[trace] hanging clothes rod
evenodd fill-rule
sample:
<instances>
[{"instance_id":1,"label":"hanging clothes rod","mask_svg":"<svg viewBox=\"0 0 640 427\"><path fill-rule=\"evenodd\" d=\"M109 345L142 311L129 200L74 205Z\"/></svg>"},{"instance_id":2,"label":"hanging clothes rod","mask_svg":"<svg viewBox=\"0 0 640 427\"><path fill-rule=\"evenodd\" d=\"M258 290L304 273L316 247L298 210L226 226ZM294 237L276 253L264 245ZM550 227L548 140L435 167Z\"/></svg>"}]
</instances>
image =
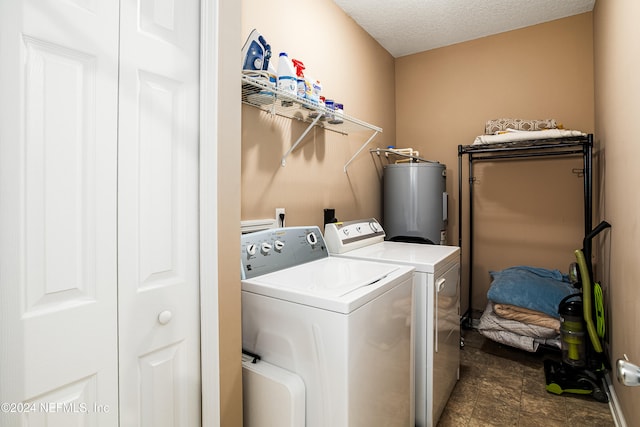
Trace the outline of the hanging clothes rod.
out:
<instances>
[{"instance_id":1,"label":"hanging clothes rod","mask_svg":"<svg viewBox=\"0 0 640 427\"><path fill-rule=\"evenodd\" d=\"M398 156L402 157L409 158L418 162L437 163L440 162L425 159L421 157L413 155L402 153L397 151L393 149L388 149L376 148L374 149L369 149L370 153L376 153L377 155L381 155L381 153L389 153Z\"/></svg>"}]
</instances>

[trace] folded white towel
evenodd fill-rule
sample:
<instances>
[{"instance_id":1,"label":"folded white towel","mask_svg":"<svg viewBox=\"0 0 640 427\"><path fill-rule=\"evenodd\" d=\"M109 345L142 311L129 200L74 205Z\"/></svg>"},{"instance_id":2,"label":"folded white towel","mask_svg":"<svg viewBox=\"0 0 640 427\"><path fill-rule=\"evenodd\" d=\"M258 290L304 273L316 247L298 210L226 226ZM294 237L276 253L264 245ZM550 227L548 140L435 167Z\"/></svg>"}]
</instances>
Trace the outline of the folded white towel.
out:
<instances>
[{"instance_id":1,"label":"folded white towel","mask_svg":"<svg viewBox=\"0 0 640 427\"><path fill-rule=\"evenodd\" d=\"M576 136L582 136L587 135L580 131L574 130L552 129L547 130L531 131L513 131L495 135L481 135L476 137L473 144L476 145L484 144L499 143L519 141L540 139L557 138Z\"/></svg>"}]
</instances>

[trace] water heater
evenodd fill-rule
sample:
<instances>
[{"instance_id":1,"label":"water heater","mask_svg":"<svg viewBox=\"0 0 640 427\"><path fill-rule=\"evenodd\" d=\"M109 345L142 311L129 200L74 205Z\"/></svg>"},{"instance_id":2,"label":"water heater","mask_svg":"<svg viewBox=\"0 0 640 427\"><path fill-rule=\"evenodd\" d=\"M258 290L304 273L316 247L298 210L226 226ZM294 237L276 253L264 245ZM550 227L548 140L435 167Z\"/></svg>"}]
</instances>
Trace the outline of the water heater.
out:
<instances>
[{"instance_id":1,"label":"water heater","mask_svg":"<svg viewBox=\"0 0 640 427\"><path fill-rule=\"evenodd\" d=\"M422 163L402 163L385 165L383 175L383 226L388 240L403 241L437 244L446 244L447 199L446 186L446 165L436 162L424 162Z\"/></svg>"}]
</instances>

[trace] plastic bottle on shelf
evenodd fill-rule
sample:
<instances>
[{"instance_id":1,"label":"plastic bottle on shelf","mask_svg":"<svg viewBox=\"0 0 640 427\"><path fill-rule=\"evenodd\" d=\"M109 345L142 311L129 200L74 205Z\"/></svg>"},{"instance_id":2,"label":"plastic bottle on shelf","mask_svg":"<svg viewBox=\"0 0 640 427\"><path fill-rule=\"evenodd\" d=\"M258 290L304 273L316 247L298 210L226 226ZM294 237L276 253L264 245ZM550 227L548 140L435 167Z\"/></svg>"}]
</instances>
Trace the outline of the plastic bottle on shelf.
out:
<instances>
[{"instance_id":1,"label":"plastic bottle on shelf","mask_svg":"<svg viewBox=\"0 0 640 427\"><path fill-rule=\"evenodd\" d=\"M320 113L321 109L325 107L325 97L323 96L318 96L317 100L313 103L318 107L320 107L320 109L314 109L311 113L310 112L308 117L313 119L314 118L318 117L319 114L321 116L319 120L324 120L327 118L325 113Z\"/></svg>"},{"instance_id":2,"label":"plastic bottle on shelf","mask_svg":"<svg viewBox=\"0 0 640 427\"><path fill-rule=\"evenodd\" d=\"M321 108L325 108L326 107L325 102L325 97L323 96L319 96L319 105ZM327 119L327 114L325 113L323 113L320 118L321 122L322 121Z\"/></svg>"},{"instance_id":3,"label":"plastic bottle on shelf","mask_svg":"<svg viewBox=\"0 0 640 427\"><path fill-rule=\"evenodd\" d=\"M326 114L326 119L331 123L335 118L334 111L335 109L334 100L330 99L326 99L324 100L325 108L330 111Z\"/></svg>"},{"instance_id":4,"label":"plastic bottle on shelf","mask_svg":"<svg viewBox=\"0 0 640 427\"><path fill-rule=\"evenodd\" d=\"M322 86L319 80L313 80L312 83L312 90L311 101L315 103L319 103L322 89Z\"/></svg>"},{"instance_id":5,"label":"plastic bottle on shelf","mask_svg":"<svg viewBox=\"0 0 640 427\"><path fill-rule=\"evenodd\" d=\"M333 118L328 122L331 124L338 124L343 123L343 104L335 102L334 102L333 106L334 112Z\"/></svg>"},{"instance_id":6,"label":"plastic bottle on shelf","mask_svg":"<svg viewBox=\"0 0 640 427\"><path fill-rule=\"evenodd\" d=\"M304 79L304 99L309 102L315 104L319 103L318 102L317 98L314 102L313 97L313 86L312 82L315 80L313 78L305 74ZM302 105L306 108L311 108L306 106L308 105Z\"/></svg>"},{"instance_id":7,"label":"plastic bottle on shelf","mask_svg":"<svg viewBox=\"0 0 640 427\"><path fill-rule=\"evenodd\" d=\"M295 71L291 62L286 52L281 52L279 55L279 59L277 73L277 85L278 89L294 97L296 96L297 88L297 79ZM291 105L292 102L283 100L282 105Z\"/></svg>"},{"instance_id":8,"label":"plastic bottle on shelf","mask_svg":"<svg viewBox=\"0 0 640 427\"><path fill-rule=\"evenodd\" d=\"M296 59L292 59L293 65L296 71L297 83L297 96L302 99L306 98L305 97L306 89L305 79L303 71L305 67L302 61Z\"/></svg>"}]
</instances>

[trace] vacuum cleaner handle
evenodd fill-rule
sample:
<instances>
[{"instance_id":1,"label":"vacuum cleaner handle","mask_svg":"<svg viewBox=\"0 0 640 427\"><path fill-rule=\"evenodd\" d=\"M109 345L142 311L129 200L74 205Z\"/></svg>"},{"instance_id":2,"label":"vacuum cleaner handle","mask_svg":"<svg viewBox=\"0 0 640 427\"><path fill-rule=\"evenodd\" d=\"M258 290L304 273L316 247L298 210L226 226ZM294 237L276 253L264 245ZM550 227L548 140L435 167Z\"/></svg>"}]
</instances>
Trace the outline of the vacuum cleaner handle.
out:
<instances>
[{"instance_id":1,"label":"vacuum cleaner handle","mask_svg":"<svg viewBox=\"0 0 640 427\"><path fill-rule=\"evenodd\" d=\"M583 250L587 248L587 243L592 240L595 236L605 229L611 227L611 226L608 222L603 220L589 233L584 237L583 242Z\"/></svg>"},{"instance_id":2,"label":"vacuum cleaner handle","mask_svg":"<svg viewBox=\"0 0 640 427\"><path fill-rule=\"evenodd\" d=\"M587 270L588 276L590 281L594 282L592 266L591 261L592 247L591 240L598 234L602 231L612 226L609 223L603 220L590 232L584 237L583 242L583 246L582 251L586 259L587 263Z\"/></svg>"}]
</instances>

